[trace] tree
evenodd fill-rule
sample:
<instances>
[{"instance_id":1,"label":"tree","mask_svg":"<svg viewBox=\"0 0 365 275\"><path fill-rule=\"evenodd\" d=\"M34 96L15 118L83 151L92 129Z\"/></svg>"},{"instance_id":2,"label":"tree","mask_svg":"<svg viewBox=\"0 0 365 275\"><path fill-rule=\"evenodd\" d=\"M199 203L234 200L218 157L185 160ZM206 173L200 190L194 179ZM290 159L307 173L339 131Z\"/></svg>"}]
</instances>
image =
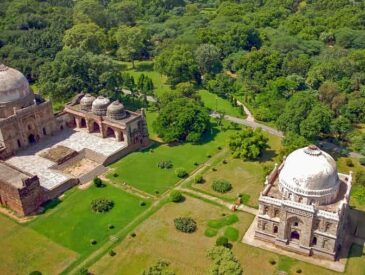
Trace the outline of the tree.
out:
<instances>
[{"instance_id":1,"label":"tree","mask_svg":"<svg viewBox=\"0 0 365 275\"><path fill-rule=\"evenodd\" d=\"M188 98L179 97L165 103L161 108L158 116L153 126L159 136L166 142L183 141L196 142L200 140L203 134L209 128L209 115L207 109L197 102Z\"/></svg>"},{"instance_id":2,"label":"tree","mask_svg":"<svg viewBox=\"0 0 365 275\"><path fill-rule=\"evenodd\" d=\"M129 26L133 26L136 25L136 20L137 18L140 14L140 10L137 3L134 1L130 1L126 1L118 2L114 2L109 5L108 6L108 14L110 22L112 26L119 26L117 25L125 24Z\"/></svg>"},{"instance_id":3,"label":"tree","mask_svg":"<svg viewBox=\"0 0 365 275\"><path fill-rule=\"evenodd\" d=\"M258 158L268 146L268 138L264 136L261 129L257 129L253 130L250 128L246 128L241 131L231 136L229 142L229 146L234 157L239 158L253 160Z\"/></svg>"},{"instance_id":4,"label":"tree","mask_svg":"<svg viewBox=\"0 0 365 275\"><path fill-rule=\"evenodd\" d=\"M82 23L73 26L72 28L66 31L64 36L63 41L66 47L73 48L81 48L82 50L89 51L95 53L101 53L105 49L106 45L107 38L103 30L94 23Z\"/></svg>"},{"instance_id":5,"label":"tree","mask_svg":"<svg viewBox=\"0 0 365 275\"><path fill-rule=\"evenodd\" d=\"M304 137L292 132L288 132L285 136L282 141L283 148L281 153L284 155L287 155L294 151L294 150L308 146L309 143L310 145L310 141L309 141Z\"/></svg>"},{"instance_id":6,"label":"tree","mask_svg":"<svg viewBox=\"0 0 365 275\"><path fill-rule=\"evenodd\" d=\"M215 246L208 251L208 256L213 262L213 263L210 269L209 274L214 275L242 275L243 271L241 266L237 259L234 256L231 250L223 246Z\"/></svg>"},{"instance_id":7,"label":"tree","mask_svg":"<svg viewBox=\"0 0 365 275\"><path fill-rule=\"evenodd\" d=\"M184 197L181 192L177 190L173 190L173 192L172 190L170 194L169 198L170 196L170 201L174 202L178 203L176 202L180 202L184 200Z\"/></svg>"},{"instance_id":8,"label":"tree","mask_svg":"<svg viewBox=\"0 0 365 275\"><path fill-rule=\"evenodd\" d=\"M185 45L178 45L172 48L169 48L164 51L157 57L155 65L155 69L160 72L168 76L168 82L173 85L183 82L195 81L199 84L201 80L198 65L189 47Z\"/></svg>"},{"instance_id":9,"label":"tree","mask_svg":"<svg viewBox=\"0 0 365 275\"><path fill-rule=\"evenodd\" d=\"M145 50L145 34L142 29L138 27L133 27L123 26L118 28L114 35L115 40L118 45L118 48L116 53L118 57L122 60L131 61L133 69L135 66L134 61L137 59L142 57Z\"/></svg>"},{"instance_id":10,"label":"tree","mask_svg":"<svg viewBox=\"0 0 365 275\"><path fill-rule=\"evenodd\" d=\"M73 11L73 20L75 24L82 23L94 23L102 27L107 27L108 22L107 21L107 17L104 10L103 6L96 0L78 0L80 1L76 1Z\"/></svg>"},{"instance_id":11,"label":"tree","mask_svg":"<svg viewBox=\"0 0 365 275\"><path fill-rule=\"evenodd\" d=\"M220 53L218 48L213 45L209 44L201 44L203 45L199 46L195 52L196 59L200 69L200 71L202 75L207 74L205 73L215 74L221 71L222 67L222 65L220 59Z\"/></svg>"},{"instance_id":12,"label":"tree","mask_svg":"<svg viewBox=\"0 0 365 275\"><path fill-rule=\"evenodd\" d=\"M149 267L147 270L143 271L142 275L175 275L175 273L169 270L170 263L166 261L162 260L160 260L154 265Z\"/></svg>"},{"instance_id":13,"label":"tree","mask_svg":"<svg viewBox=\"0 0 365 275\"><path fill-rule=\"evenodd\" d=\"M345 135L351 131L352 129L351 121L345 117L341 116L338 117L332 121L331 126L331 131L335 136L336 137L341 140L344 139Z\"/></svg>"},{"instance_id":14,"label":"tree","mask_svg":"<svg viewBox=\"0 0 365 275\"><path fill-rule=\"evenodd\" d=\"M221 73L217 75L216 74L216 78L208 81L208 87L207 87L210 92L215 94L223 98L227 98L227 96L232 95L236 90L235 85L234 87L235 80L225 74Z\"/></svg>"},{"instance_id":15,"label":"tree","mask_svg":"<svg viewBox=\"0 0 365 275\"><path fill-rule=\"evenodd\" d=\"M321 134L330 132L330 127L333 115L332 111L326 106L321 104L316 104L309 113L307 117L301 122L300 127L300 134L305 137L309 139L313 139L318 138Z\"/></svg>"}]
</instances>

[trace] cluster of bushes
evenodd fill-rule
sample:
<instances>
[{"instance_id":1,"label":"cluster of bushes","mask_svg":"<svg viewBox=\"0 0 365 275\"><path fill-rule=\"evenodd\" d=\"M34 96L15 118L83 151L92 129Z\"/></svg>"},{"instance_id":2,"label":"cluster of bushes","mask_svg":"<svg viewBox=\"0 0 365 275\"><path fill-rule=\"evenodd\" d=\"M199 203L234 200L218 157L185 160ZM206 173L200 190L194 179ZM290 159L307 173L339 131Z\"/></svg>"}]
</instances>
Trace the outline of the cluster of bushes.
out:
<instances>
[{"instance_id":1,"label":"cluster of bushes","mask_svg":"<svg viewBox=\"0 0 365 275\"><path fill-rule=\"evenodd\" d=\"M114 207L114 203L112 200L104 199L96 199L91 202L91 208L93 212L100 213L105 213L109 211Z\"/></svg>"},{"instance_id":2,"label":"cluster of bushes","mask_svg":"<svg viewBox=\"0 0 365 275\"><path fill-rule=\"evenodd\" d=\"M184 199L184 197L181 192L177 190L173 190L170 194L170 201L175 202L175 203L182 202Z\"/></svg>"},{"instance_id":3,"label":"cluster of bushes","mask_svg":"<svg viewBox=\"0 0 365 275\"><path fill-rule=\"evenodd\" d=\"M232 189L232 185L227 181L225 180L221 180L221 179L219 180L215 180L212 185L212 189L217 192L221 193L225 193L231 190Z\"/></svg>"},{"instance_id":4,"label":"cluster of bushes","mask_svg":"<svg viewBox=\"0 0 365 275\"><path fill-rule=\"evenodd\" d=\"M183 168L177 168L175 171L176 176L180 178L183 178L187 176L188 175L187 171Z\"/></svg>"},{"instance_id":5,"label":"cluster of bushes","mask_svg":"<svg viewBox=\"0 0 365 275\"><path fill-rule=\"evenodd\" d=\"M165 161L161 161L158 163L158 167L162 169L171 169L173 166L172 162L169 160Z\"/></svg>"},{"instance_id":6,"label":"cluster of bushes","mask_svg":"<svg viewBox=\"0 0 365 275\"><path fill-rule=\"evenodd\" d=\"M197 223L192 218L188 217L180 217L174 219L175 228L180 231L186 233L192 233L196 231L197 227Z\"/></svg>"}]
</instances>

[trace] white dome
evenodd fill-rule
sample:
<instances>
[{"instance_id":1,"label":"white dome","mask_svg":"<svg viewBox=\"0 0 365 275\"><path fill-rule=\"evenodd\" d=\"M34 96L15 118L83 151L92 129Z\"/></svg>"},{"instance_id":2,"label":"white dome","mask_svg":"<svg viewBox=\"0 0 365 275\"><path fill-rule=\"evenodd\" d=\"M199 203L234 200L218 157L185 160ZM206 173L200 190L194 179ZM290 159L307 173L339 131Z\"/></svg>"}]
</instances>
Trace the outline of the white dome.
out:
<instances>
[{"instance_id":1,"label":"white dome","mask_svg":"<svg viewBox=\"0 0 365 275\"><path fill-rule=\"evenodd\" d=\"M321 150L317 147L313 145L307 146L309 147L299 149L291 153L286 159L283 167L279 174L279 182L284 191L285 191L306 197L319 198L323 197L326 202L334 197L338 193L340 182L338 175L336 163L334 159L327 153Z\"/></svg>"},{"instance_id":2,"label":"white dome","mask_svg":"<svg viewBox=\"0 0 365 275\"><path fill-rule=\"evenodd\" d=\"M20 72L12 68L10 68L0 63L0 103L7 103L16 101L23 98L27 96L31 93L30 91L29 84L25 76Z\"/></svg>"}]
</instances>

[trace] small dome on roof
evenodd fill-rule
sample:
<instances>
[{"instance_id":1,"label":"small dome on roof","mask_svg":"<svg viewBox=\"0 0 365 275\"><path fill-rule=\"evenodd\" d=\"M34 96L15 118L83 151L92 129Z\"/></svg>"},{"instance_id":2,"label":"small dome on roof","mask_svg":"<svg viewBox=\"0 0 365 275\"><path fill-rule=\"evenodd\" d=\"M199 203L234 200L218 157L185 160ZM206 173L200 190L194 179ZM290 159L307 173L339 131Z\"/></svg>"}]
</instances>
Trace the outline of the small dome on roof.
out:
<instances>
[{"instance_id":1,"label":"small dome on roof","mask_svg":"<svg viewBox=\"0 0 365 275\"><path fill-rule=\"evenodd\" d=\"M110 104L110 100L109 99L102 96L99 96L93 101L92 106L92 111L95 115L104 116L106 115L108 105Z\"/></svg>"},{"instance_id":2,"label":"small dome on roof","mask_svg":"<svg viewBox=\"0 0 365 275\"><path fill-rule=\"evenodd\" d=\"M29 86L29 82L23 74L17 70L6 66L0 63L0 103L7 103L17 101L26 97L32 93Z\"/></svg>"},{"instance_id":3,"label":"small dome on roof","mask_svg":"<svg viewBox=\"0 0 365 275\"><path fill-rule=\"evenodd\" d=\"M126 117L126 113L124 107L124 105L117 100L117 101L112 102L108 107L107 110L107 116L112 119L118 120L122 119Z\"/></svg>"},{"instance_id":4,"label":"small dome on roof","mask_svg":"<svg viewBox=\"0 0 365 275\"><path fill-rule=\"evenodd\" d=\"M81 110L87 111L91 111L93 101L95 100L95 97L90 94L86 93L88 94L85 94L80 101L80 104Z\"/></svg>"}]
</instances>

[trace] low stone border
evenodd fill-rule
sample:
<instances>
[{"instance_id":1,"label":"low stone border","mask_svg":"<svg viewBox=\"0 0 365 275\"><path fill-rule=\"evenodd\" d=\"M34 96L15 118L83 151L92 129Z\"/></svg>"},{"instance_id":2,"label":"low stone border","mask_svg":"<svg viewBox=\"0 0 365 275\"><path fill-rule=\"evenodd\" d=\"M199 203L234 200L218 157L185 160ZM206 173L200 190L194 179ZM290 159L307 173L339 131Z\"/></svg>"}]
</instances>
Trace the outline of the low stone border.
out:
<instances>
[{"instance_id":1,"label":"low stone border","mask_svg":"<svg viewBox=\"0 0 365 275\"><path fill-rule=\"evenodd\" d=\"M257 222L257 218L256 216L249 228L246 232L242 240L243 243L256 247L270 251L278 254L283 255L305 262L325 268L338 272L344 272L346 266L348 253L349 253L350 246L352 242L350 240L346 241L346 244L344 245L340 256L340 260L334 261L307 256L300 255L289 251L284 250L275 246L275 245L271 243L258 240L254 238L255 226Z\"/></svg>"}]
</instances>

